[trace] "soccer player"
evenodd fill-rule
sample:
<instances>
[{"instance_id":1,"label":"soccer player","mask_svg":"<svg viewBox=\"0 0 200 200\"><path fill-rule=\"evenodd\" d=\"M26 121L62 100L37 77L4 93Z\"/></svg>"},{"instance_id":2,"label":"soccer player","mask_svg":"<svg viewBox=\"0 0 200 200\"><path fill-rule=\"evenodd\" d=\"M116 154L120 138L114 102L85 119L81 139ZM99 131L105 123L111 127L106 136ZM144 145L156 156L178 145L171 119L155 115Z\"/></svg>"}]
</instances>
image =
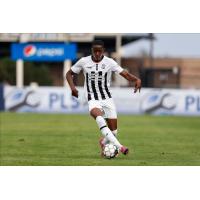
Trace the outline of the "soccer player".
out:
<instances>
[{"instance_id":1,"label":"soccer player","mask_svg":"<svg viewBox=\"0 0 200 200\"><path fill-rule=\"evenodd\" d=\"M102 151L105 144L110 142L117 146L124 155L128 154L129 149L120 143L117 138L117 115L115 106L112 97L110 90L111 74L112 72L116 72L126 79L135 83L134 92L140 91L141 87L141 80L135 76L131 74L118 65L114 60L104 55L104 42L100 40L96 40L92 42L92 47L91 49L92 55L82 58L76 62L66 74L66 78L69 84L73 96L78 98L78 91L75 86L73 80L73 74L79 74L82 69L84 74L85 80L84 86L86 97L87 97L90 115L95 119L98 126L101 132L104 137L99 140L100 144Z\"/></svg>"}]
</instances>

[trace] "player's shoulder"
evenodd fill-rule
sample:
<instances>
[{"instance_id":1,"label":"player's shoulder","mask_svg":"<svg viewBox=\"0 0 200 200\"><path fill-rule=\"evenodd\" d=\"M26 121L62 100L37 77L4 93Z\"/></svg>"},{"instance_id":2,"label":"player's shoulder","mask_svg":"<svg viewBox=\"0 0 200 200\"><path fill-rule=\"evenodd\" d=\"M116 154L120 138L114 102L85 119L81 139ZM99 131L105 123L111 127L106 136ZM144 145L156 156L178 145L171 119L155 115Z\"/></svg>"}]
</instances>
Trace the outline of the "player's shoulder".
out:
<instances>
[{"instance_id":1,"label":"player's shoulder","mask_svg":"<svg viewBox=\"0 0 200 200\"><path fill-rule=\"evenodd\" d=\"M81 58L84 59L86 61L92 60L91 59L91 55L87 56Z\"/></svg>"},{"instance_id":2,"label":"player's shoulder","mask_svg":"<svg viewBox=\"0 0 200 200\"><path fill-rule=\"evenodd\" d=\"M104 61L110 64L116 64L116 61L112 58L105 56L104 57Z\"/></svg>"},{"instance_id":3,"label":"player's shoulder","mask_svg":"<svg viewBox=\"0 0 200 200\"><path fill-rule=\"evenodd\" d=\"M91 57L90 59L90 56L85 56L87 57L82 57L77 61L83 65L90 61Z\"/></svg>"}]
</instances>

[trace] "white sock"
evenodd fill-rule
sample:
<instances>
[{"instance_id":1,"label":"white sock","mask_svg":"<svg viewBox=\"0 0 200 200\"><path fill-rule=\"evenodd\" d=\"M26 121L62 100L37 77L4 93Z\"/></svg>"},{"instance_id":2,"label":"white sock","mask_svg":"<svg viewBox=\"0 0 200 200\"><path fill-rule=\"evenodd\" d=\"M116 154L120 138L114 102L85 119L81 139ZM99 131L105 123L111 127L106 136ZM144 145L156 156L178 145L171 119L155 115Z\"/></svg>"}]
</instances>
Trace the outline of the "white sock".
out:
<instances>
[{"instance_id":1,"label":"white sock","mask_svg":"<svg viewBox=\"0 0 200 200\"><path fill-rule=\"evenodd\" d=\"M122 146L117 139L113 134L109 128L107 127L106 122L102 116L98 116L96 119L97 125L98 123L99 128L104 136L112 143L118 147L119 148L123 147Z\"/></svg>"},{"instance_id":2,"label":"white sock","mask_svg":"<svg viewBox=\"0 0 200 200\"><path fill-rule=\"evenodd\" d=\"M103 127L105 128L101 129L102 134L112 143L118 147L119 148L123 147L122 146L117 139L113 134L108 127Z\"/></svg>"},{"instance_id":3,"label":"white sock","mask_svg":"<svg viewBox=\"0 0 200 200\"><path fill-rule=\"evenodd\" d=\"M112 131L112 132L115 137L117 137L117 133L118 133L117 129L115 130Z\"/></svg>"},{"instance_id":4,"label":"white sock","mask_svg":"<svg viewBox=\"0 0 200 200\"><path fill-rule=\"evenodd\" d=\"M103 140L102 141L102 142L104 145L108 143L109 141L105 136ZM117 137L117 130L118 129L112 131L112 132L115 137Z\"/></svg>"},{"instance_id":5,"label":"white sock","mask_svg":"<svg viewBox=\"0 0 200 200\"><path fill-rule=\"evenodd\" d=\"M102 142L104 145L108 143L110 141L106 138L108 137L104 137L102 141Z\"/></svg>"},{"instance_id":6,"label":"white sock","mask_svg":"<svg viewBox=\"0 0 200 200\"><path fill-rule=\"evenodd\" d=\"M98 125L99 129L100 129L105 126L107 126L106 122L102 116L97 116L96 119L96 121Z\"/></svg>"}]
</instances>

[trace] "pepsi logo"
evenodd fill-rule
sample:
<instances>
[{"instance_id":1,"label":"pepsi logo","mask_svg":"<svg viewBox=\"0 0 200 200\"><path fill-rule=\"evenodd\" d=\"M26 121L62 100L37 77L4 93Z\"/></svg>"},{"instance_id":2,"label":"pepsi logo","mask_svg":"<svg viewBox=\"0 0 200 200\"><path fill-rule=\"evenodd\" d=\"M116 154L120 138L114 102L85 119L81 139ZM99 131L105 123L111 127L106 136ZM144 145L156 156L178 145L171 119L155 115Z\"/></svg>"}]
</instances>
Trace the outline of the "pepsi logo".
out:
<instances>
[{"instance_id":1,"label":"pepsi logo","mask_svg":"<svg viewBox=\"0 0 200 200\"><path fill-rule=\"evenodd\" d=\"M23 52L25 56L25 57L29 57L34 55L35 54L37 49L36 48L34 45L28 45L27 47L26 45L23 51Z\"/></svg>"}]
</instances>

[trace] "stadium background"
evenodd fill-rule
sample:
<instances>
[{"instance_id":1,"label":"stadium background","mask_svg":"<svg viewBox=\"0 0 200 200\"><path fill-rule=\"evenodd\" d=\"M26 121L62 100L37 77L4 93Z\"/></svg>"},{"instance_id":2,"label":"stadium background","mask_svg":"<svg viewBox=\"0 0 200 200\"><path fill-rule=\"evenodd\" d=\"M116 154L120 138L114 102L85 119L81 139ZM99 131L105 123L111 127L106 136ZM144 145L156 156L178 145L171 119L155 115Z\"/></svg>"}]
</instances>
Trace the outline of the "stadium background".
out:
<instances>
[{"instance_id":1,"label":"stadium background","mask_svg":"<svg viewBox=\"0 0 200 200\"><path fill-rule=\"evenodd\" d=\"M176 57L154 57L156 34L41 34L5 34L0 34L0 79L1 83L0 92L1 124L1 156L0 165L7 165L196 165L200 165L199 140L200 90L200 73L199 69L200 58ZM131 84L118 76L113 76L113 94L119 113L119 137L134 152L126 158L122 156L112 161L103 160L99 157L98 140L98 130L93 121L86 115L81 114L87 112L87 105L82 94L83 76L75 77L75 82L79 87L82 96L77 100L71 97L69 89L64 79L64 75L71 65L81 57L90 54L90 45L95 38L104 40L106 48L106 55L113 57L116 61L128 70L142 79L143 88L140 94L133 95ZM149 51L142 51L139 55L126 57L123 50L122 46L133 43L144 41L149 44ZM50 115L40 113L52 113Z\"/></svg>"}]
</instances>

